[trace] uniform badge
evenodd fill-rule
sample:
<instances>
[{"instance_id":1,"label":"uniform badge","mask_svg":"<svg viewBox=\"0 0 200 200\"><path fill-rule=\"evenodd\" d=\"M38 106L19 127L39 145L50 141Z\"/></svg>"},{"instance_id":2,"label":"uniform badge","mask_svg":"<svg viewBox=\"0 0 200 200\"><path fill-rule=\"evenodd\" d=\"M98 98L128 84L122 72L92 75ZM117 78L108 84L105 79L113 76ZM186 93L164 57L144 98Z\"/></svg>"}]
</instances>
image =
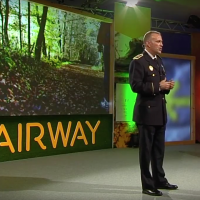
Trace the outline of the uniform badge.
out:
<instances>
[{"instance_id":1,"label":"uniform badge","mask_svg":"<svg viewBox=\"0 0 200 200\"><path fill-rule=\"evenodd\" d=\"M149 70L152 71L153 71L153 67L151 66L149 66Z\"/></svg>"}]
</instances>

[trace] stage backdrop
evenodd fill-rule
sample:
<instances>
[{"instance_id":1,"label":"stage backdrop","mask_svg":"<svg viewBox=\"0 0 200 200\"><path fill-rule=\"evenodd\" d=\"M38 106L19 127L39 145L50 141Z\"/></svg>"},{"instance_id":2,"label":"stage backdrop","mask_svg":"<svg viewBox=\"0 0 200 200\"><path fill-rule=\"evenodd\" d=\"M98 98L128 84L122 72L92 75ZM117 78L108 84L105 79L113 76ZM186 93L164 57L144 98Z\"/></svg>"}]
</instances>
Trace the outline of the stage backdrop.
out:
<instances>
[{"instance_id":1,"label":"stage backdrop","mask_svg":"<svg viewBox=\"0 0 200 200\"><path fill-rule=\"evenodd\" d=\"M115 105L114 128L114 147L128 147L132 145L132 138L133 134L137 133L137 129L134 122L132 120L133 104L130 103L135 101L133 100L136 98L136 94L130 93L130 89L129 85L125 84L128 81L126 77L128 71L129 65L134 56L135 56L143 51L142 44L143 35L151 29L151 9L148 8L135 6L136 7L128 7L124 4L120 3L115 3L114 23L115 31Z\"/></svg>"},{"instance_id":2,"label":"stage backdrop","mask_svg":"<svg viewBox=\"0 0 200 200\"><path fill-rule=\"evenodd\" d=\"M92 149L108 147L112 147L112 143L110 140L110 145L100 145L104 140L109 141L112 134L112 122L103 120L110 117L109 113L110 61L110 30L111 24L107 23L106 19L97 15L93 15L94 18L75 13L84 13L73 9L68 9L75 12L66 11L68 6L63 6L46 1L36 1L44 4L38 4L24 0L6 0L1 2L0 13L1 22L0 26L0 114L1 118L0 133L0 142L1 160L24 157L43 155L43 153L36 152L33 146L28 154L18 154L14 157L8 149L9 137L13 142L20 141L24 145L25 140L19 140L19 132L26 138L27 129L25 124L34 123L42 124L47 122L56 124L60 122L65 124L64 133L66 130L66 123L73 118L77 123L87 116L91 119L91 123L96 123L99 119L102 122L97 126L105 128L104 139L99 141L99 144L87 149ZM73 151L80 151L85 149L75 143ZM78 134L82 134L82 129L79 123L77 130ZM22 124L23 128L16 126L16 124ZM50 115L58 116L58 118L51 118ZM61 152L54 150L55 154ZM39 128L42 134L43 129ZM90 118L88 115L95 116ZM36 130L35 135L39 134ZM46 135L46 128L44 128L45 133ZM35 116L38 116L37 121ZM4 152L7 152L5 157ZM72 115L76 116L74 119ZM49 152L44 155L52 153Z\"/></svg>"}]
</instances>

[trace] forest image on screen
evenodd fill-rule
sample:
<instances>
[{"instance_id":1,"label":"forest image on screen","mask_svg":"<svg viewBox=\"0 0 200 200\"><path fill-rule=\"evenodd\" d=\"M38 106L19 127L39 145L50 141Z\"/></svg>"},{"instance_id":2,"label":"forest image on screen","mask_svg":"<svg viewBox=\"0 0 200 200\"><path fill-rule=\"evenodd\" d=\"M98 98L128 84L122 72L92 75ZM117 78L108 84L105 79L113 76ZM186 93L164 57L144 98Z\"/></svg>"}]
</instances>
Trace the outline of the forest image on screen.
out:
<instances>
[{"instance_id":1,"label":"forest image on screen","mask_svg":"<svg viewBox=\"0 0 200 200\"><path fill-rule=\"evenodd\" d=\"M38 115L99 114L108 113L109 97L109 57L110 25L91 18L23 0L5 0L0 2L0 116Z\"/></svg>"}]
</instances>

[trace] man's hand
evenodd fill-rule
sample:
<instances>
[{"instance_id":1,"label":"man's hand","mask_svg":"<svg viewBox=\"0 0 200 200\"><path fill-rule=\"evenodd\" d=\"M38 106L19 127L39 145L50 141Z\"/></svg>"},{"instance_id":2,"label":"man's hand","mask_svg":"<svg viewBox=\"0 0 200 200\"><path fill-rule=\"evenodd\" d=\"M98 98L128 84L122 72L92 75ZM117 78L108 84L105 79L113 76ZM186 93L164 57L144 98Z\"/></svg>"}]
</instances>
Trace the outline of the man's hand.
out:
<instances>
[{"instance_id":1,"label":"man's hand","mask_svg":"<svg viewBox=\"0 0 200 200\"><path fill-rule=\"evenodd\" d=\"M160 89L163 90L169 90L173 85L170 83L172 82L166 81L166 77L165 79L161 81L159 85L160 85ZM171 85L172 85L172 86L171 87Z\"/></svg>"},{"instance_id":2,"label":"man's hand","mask_svg":"<svg viewBox=\"0 0 200 200\"><path fill-rule=\"evenodd\" d=\"M175 84L176 83L172 80L168 81L170 82L170 89L173 89Z\"/></svg>"}]
</instances>

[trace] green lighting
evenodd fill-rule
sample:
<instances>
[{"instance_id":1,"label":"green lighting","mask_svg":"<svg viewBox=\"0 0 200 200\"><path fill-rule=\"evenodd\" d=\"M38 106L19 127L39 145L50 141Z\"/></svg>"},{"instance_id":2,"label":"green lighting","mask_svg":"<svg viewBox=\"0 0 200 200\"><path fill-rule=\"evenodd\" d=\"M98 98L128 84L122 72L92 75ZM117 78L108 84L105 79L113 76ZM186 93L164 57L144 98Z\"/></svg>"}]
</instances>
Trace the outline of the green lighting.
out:
<instances>
[{"instance_id":1,"label":"green lighting","mask_svg":"<svg viewBox=\"0 0 200 200\"><path fill-rule=\"evenodd\" d=\"M131 88L129 84L117 83L116 88L116 121L121 121L132 122L133 116L133 112L136 99L137 95L136 93L132 92ZM134 122L133 126L135 124Z\"/></svg>"}]
</instances>

